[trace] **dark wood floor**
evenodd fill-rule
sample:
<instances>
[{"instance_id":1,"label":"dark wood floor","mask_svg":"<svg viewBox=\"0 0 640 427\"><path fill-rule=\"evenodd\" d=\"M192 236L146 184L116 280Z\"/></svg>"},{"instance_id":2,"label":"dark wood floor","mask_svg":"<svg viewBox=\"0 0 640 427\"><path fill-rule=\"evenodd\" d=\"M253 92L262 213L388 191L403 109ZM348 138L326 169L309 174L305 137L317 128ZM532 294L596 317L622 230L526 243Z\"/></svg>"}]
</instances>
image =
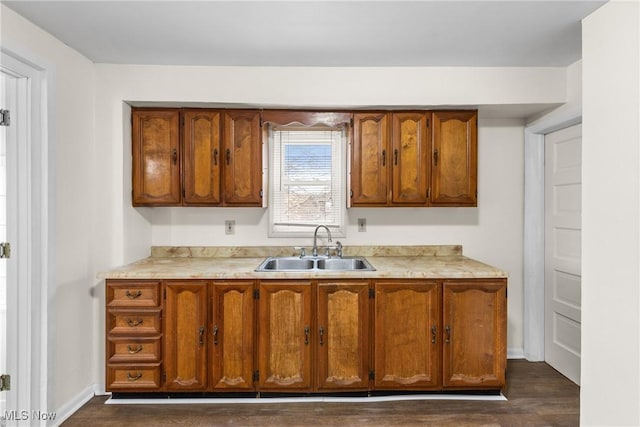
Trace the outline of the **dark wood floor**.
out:
<instances>
[{"instance_id":1,"label":"dark wood floor","mask_svg":"<svg viewBox=\"0 0 640 427\"><path fill-rule=\"evenodd\" d=\"M95 397L63 423L64 427L83 426L244 426L406 426L579 426L579 387L561 375L545 363L511 359L508 363L507 379L508 385L504 393L509 401L475 401L443 400L409 401L374 403L302 403L280 404L243 404L115 405L105 405L106 396Z\"/></svg>"}]
</instances>

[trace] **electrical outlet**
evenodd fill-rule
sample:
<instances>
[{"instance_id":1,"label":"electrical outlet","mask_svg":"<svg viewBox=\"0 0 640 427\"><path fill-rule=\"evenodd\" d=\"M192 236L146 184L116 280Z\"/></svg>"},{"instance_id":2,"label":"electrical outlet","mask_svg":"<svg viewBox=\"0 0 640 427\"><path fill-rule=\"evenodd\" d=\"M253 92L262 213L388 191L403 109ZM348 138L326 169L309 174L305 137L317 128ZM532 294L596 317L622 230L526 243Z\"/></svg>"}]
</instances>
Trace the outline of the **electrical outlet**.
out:
<instances>
[{"instance_id":1,"label":"electrical outlet","mask_svg":"<svg viewBox=\"0 0 640 427\"><path fill-rule=\"evenodd\" d=\"M358 232L366 232L366 218L358 218Z\"/></svg>"},{"instance_id":2,"label":"electrical outlet","mask_svg":"<svg viewBox=\"0 0 640 427\"><path fill-rule=\"evenodd\" d=\"M225 223L225 234L230 235L235 234L235 227L236 223L235 220L226 220Z\"/></svg>"}]
</instances>

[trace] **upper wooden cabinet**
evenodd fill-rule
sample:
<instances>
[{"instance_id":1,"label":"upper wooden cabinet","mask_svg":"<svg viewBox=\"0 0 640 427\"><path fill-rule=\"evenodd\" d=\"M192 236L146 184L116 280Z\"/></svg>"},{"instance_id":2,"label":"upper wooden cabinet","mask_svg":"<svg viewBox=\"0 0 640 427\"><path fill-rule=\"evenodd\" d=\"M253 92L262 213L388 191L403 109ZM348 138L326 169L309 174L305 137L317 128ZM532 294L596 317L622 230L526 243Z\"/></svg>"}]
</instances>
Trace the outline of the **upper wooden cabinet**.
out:
<instances>
[{"instance_id":1,"label":"upper wooden cabinet","mask_svg":"<svg viewBox=\"0 0 640 427\"><path fill-rule=\"evenodd\" d=\"M389 161L390 157L389 148L389 115L383 112L378 113L362 113L354 114L354 120L351 162L351 206L387 206L389 195Z\"/></svg>"},{"instance_id":2,"label":"upper wooden cabinet","mask_svg":"<svg viewBox=\"0 0 640 427\"><path fill-rule=\"evenodd\" d=\"M147 110L134 110L132 114L132 156L133 206L154 205L179 205L181 201L180 168L181 163L180 134L180 109L161 109Z\"/></svg>"},{"instance_id":3,"label":"upper wooden cabinet","mask_svg":"<svg viewBox=\"0 0 640 427\"><path fill-rule=\"evenodd\" d=\"M351 206L429 206L429 157L430 143L429 132L430 112L378 112L354 114L353 138L351 156Z\"/></svg>"},{"instance_id":4,"label":"upper wooden cabinet","mask_svg":"<svg viewBox=\"0 0 640 427\"><path fill-rule=\"evenodd\" d=\"M424 206L428 205L429 149L428 129L431 113L415 112L411 113L392 113L392 134L393 164L391 201L393 205L412 206Z\"/></svg>"},{"instance_id":5,"label":"upper wooden cabinet","mask_svg":"<svg viewBox=\"0 0 640 427\"><path fill-rule=\"evenodd\" d=\"M260 110L160 109L134 109L132 113L133 206L262 206L262 143L260 127Z\"/></svg>"},{"instance_id":6,"label":"upper wooden cabinet","mask_svg":"<svg viewBox=\"0 0 640 427\"><path fill-rule=\"evenodd\" d=\"M222 202L221 191L221 115L220 111L202 110L184 110L183 115L184 124L183 137L184 160L183 166L184 205L217 205Z\"/></svg>"},{"instance_id":7,"label":"upper wooden cabinet","mask_svg":"<svg viewBox=\"0 0 640 427\"><path fill-rule=\"evenodd\" d=\"M224 175L225 201L227 205L242 206L262 206L262 152L260 122L260 112L253 110L230 110L225 112L224 136Z\"/></svg>"},{"instance_id":8,"label":"upper wooden cabinet","mask_svg":"<svg viewBox=\"0 0 640 427\"><path fill-rule=\"evenodd\" d=\"M436 206L477 206L477 111L434 111L433 116L433 144L431 184L432 188L431 197L431 205Z\"/></svg>"}]
</instances>

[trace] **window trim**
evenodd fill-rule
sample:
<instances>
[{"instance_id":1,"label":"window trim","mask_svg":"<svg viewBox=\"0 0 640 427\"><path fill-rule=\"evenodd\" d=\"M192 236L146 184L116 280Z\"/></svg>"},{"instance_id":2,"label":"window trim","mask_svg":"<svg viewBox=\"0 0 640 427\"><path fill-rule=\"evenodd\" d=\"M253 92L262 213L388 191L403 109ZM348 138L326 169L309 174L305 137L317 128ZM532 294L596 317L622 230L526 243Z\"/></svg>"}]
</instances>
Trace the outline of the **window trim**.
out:
<instances>
[{"instance_id":1,"label":"window trim","mask_svg":"<svg viewBox=\"0 0 640 427\"><path fill-rule=\"evenodd\" d=\"M333 128L344 126L344 136L341 140L339 150L340 177L341 181L340 190L340 227L328 225L333 237L346 237L347 220L348 178L349 149L351 134L350 122L352 117L351 113L283 111L274 110L269 114L263 116L265 127L265 134L267 141L267 156L268 196L270 201L273 199L275 181L271 177L274 160L272 157L274 140L272 133L273 127L283 127L289 125L306 128L318 126L324 128L329 127ZM270 202L268 209L268 237L280 238L285 237L301 237L308 238L313 236L313 231L318 224L311 224L288 230L279 229L274 224L274 217L275 209Z\"/></svg>"}]
</instances>

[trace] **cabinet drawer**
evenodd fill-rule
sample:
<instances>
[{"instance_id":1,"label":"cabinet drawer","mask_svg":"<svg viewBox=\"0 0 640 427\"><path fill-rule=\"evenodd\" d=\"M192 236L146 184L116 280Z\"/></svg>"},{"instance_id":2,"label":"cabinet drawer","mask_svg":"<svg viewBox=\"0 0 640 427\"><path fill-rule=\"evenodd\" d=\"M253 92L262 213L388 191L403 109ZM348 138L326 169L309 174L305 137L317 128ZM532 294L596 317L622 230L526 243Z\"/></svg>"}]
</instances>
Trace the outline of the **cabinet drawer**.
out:
<instances>
[{"instance_id":1,"label":"cabinet drawer","mask_svg":"<svg viewBox=\"0 0 640 427\"><path fill-rule=\"evenodd\" d=\"M107 391L124 390L158 390L161 385L160 379L161 373L160 363L154 364L122 365L108 365L107 370Z\"/></svg>"},{"instance_id":2,"label":"cabinet drawer","mask_svg":"<svg viewBox=\"0 0 640 427\"><path fill-rule=\"evenodd\" d=\"M154 310L137 310L109 309L107 315L107 332L113 334L125 334L129 335L146 334L158 334L161 330L161 313L160 309Z\"/></svg>"},{"instance_id":3,"label":"cabinet drawer","mask_svg":"<svg viewBox=\"0 0 640 427\"><path fill-rule=\"evenodd\" d=\"M109 337L107 344L107 359L109 363L115 363L119 362L130 363L157 362L161 361L160 352L160 336L147 338L145 337Z\"/></svg>"},{"instance_id":4,"label":"cabinet drawer","mask_svg":"<svg viewBox=\"0 0 640 427\"><path fill-rule=\"evenodd\" d=\"M109 281L107 284L107 291L106 298L108 307L159 307L160 281L125 281L117 282Z\"/></svg>"}]
</instances>

